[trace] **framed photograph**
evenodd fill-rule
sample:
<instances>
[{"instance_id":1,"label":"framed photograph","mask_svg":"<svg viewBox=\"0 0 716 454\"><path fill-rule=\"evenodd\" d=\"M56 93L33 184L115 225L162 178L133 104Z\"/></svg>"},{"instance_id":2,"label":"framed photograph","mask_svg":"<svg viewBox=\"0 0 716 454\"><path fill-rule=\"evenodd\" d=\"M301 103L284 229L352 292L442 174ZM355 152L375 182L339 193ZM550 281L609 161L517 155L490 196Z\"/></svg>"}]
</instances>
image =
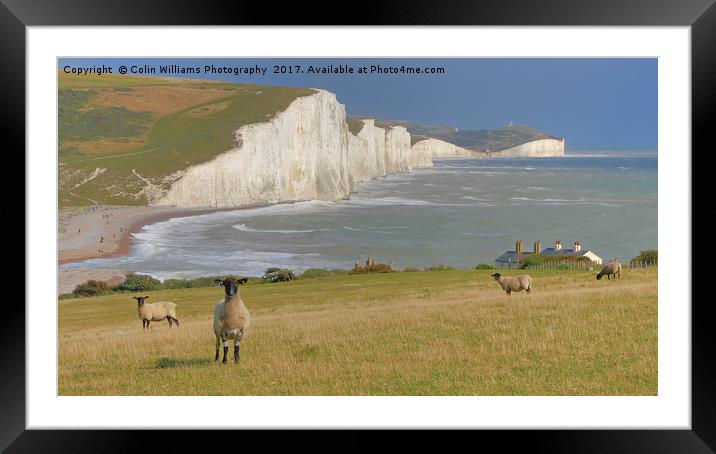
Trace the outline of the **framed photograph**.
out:
<instances>
[{"instance_id":1,"label":"framed photograph","mask_svg":"<svg viewBox=\"0 0 716 454\"><path fill-rule=\"evenodd\" d=\"M571 452L711 452L716 447L712 340L705 307L692 305L691 148L705 147L707 122L713 112L716 8L708 1L685 3L570 3L475 5L463 2L438 10L393 1L381 5L392 24L358 11L355 17L325 18L321 23L350 25L272 26L263 24L268 4L223 7L171 2L98 8L79 2L4 2L1 11L3 50L9 149L26 148L26 307L8 307L2 387L3 414L0 447L12 451L132 448L122 429L481 429L480 436L503 440L502 429L516 430L514 444L552 453L557 445ZM272 23L317 22L289 6ZM236 25L224 24L231 13L241 13ZM352 436L357 446L367 439L362 430Z\"/></svg>"}]
</instances>

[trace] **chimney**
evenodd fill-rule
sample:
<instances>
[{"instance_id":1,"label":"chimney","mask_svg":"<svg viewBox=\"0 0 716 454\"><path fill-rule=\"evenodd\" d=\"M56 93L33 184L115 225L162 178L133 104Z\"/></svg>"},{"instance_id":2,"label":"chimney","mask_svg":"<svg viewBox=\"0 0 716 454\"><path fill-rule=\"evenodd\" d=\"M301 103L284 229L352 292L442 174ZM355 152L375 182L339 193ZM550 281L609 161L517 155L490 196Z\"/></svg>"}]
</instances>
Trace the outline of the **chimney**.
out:
<instances>
[{"instance_id":1,"label":"chimney","mask_svg":"<svg viewBox=\"0 0 716 454\"><path fill-rule=\"evenodd\" d=\"M520 257L522 254L522 240L517 240L516 245L516 252L518 257Z\"/></svg>"},{"instance_id":2,"label":"chimney","mask_svg":"<svg viewBox=\"0 0 716 454\"><path fill-rule=\"evenodd\" d=\"M574 243L574 248L575 252L579 252L581 249L581 245L580 241L576 240Z\"/></svg>"},{"instance_id":3,"label":"chimney","mask_svg":"<svg viewBox=\"0 0 716 454\"><path fill-rule=\"evenodd\" d=\"M562 249L562 245L560 240L556 240L555 243L555 250L558 251Z\"/></svg>"},{"instance_id":4,"label":"chimney","mask_svg":"<svg viewBox=\"0 0 716 454\"><path fill-rule=\"evenodd\" d=\"M541 242L538 240L534 242L534 252L535 254L539 254L541 251Z\"/></svg>"}]
</instances>

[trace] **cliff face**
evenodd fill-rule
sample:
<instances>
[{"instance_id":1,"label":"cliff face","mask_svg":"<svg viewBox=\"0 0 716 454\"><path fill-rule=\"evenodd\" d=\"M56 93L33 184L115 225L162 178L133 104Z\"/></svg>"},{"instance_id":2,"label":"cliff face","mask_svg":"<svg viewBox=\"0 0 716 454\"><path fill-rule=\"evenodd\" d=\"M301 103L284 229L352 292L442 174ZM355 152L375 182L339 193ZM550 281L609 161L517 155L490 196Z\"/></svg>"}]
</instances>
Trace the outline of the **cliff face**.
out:
<instances>
[{"instance_id":1,"label":"cliff face","mask_svg":"<svg viewBox=\"0 0 716 454\"><path fill-rule=\"evenodd\" d=\"M253 203L271 203L300 200L338 200L347 198L362 183L378 176L407 172L414 166L433 165L428 155L432 149L415 153L411 148L410 135L404 127L397 126L386 130L376 127L373 120L364 120L363 128L356 137L347 128L345 107L338 102L334 94L317 89L315 94L297 99L284 111L268 122L246 125L236 131L236 147L207 162L187 168L179 179L173 183L165 195L153 203L159 205L198 206L232 206ZM449 153L441 148L440 153Z\"/></svg>"},{"instance_id":2,"label":"cliff face","mask_svg":"<svg viewBox=\"0 0 716 454\"><path fill-rule=\"evenodd\" d=\"M347 198L362 183L376 177L408 172L414 167L431 167L433 157L452 157L478 155L471 151L437 139L426 139L411 146L411 136L403 126L376 127L374 120L363 120L363 128L355 135L350 132L346 119L345 107L338 102L334 94L323 90L315 90L315 94L298 98L270 121L242 126L235 133L236 147L207 162L187 168L178 174L178 178L163 195L158 193L152 204L157 205L196 206L234 206L255 203L271 203L302 200L322 200L333 201ZM551 140L557 144L531 142L499 153L511 156L532 156L555 155L557 148L563 153L563 142Z\"/></svg>"},{"instance_id":3,"label":"cliff face","mask_svg":"<svg viewBox=\"0 0 716 454\"><path fill-rule=\"evenodd\" d=\"M564 139L559 140L553 139L541 139L522 144L508 149L488 153L490 157L547 157L564 156Z\"/></svg>"},{"instance_id":4,"label":"cliff face","mask_svg":"<svg viewBox=\"0 0 716 454\"><path fill-rule=\"evenodd\" d=\"M385 141L385 150L386 172L389 174L404 173L410 171L410 135L404 127L397 126L392 128L386 132Z\"/></svg>"},{"instance_id":5,"label":"cliff face","mask_svg":"<svg viewBox=\"0 0 716 454\"><path fill-rule=\"evenodd\" d=\"M386 164L386 131L381 128L375 127L374 120L369 120L370 124L370 130L372 130L373 139L375 146L375 150L376 168L377 176L383 176L387 175ZM364 133L361 131L359 135Z\"/></svg>"},{"instance_id":6,"label":"cliff face","mask_svg":"<svg viewBox=\"0 0 716 454\"><path fill-rule=\"evenodd\" d=\"M182 177L173 184L165 196L156 202L160 205L197 206L228 206L260 202L275 203L280 201L316 199L321 200L335 200L346 198L350 192L348 156L348 134L344 106L338 103L332 93L320 91L313 95L296 99L288 108L268 122L246 125L236 131L236 139L238 146L212 160L186 169Z\"/></svg>"},{"instance_id":7,"label":"cliff face","mask_svg":"<svg viewBox=\"0 0 716 454\"><path fill-rule=\"evenodd\" d=\"M479 154L477 153L444 141L432 138L416 142L411 148L411 152L416 166L432 166L432 158L456 157L463 156L474 156Z\"/></svg>"},{"instance_id":8,"label":"cliff face","mask_svg":"<svg viewBox=\"0 0 716 454\"><path fill-rule=\"evenodd\" d=\"M349 143L349 148L348 152L349 160L349 170L351 181L351 189L355 191L358 185L377 176L386 176L386 172L385 159L386 161L385 132L383 129L375 127L374 120L370 119L362 120L364 126L355 137L350 131L348 135Z\"/></svg>"}]
</instances>

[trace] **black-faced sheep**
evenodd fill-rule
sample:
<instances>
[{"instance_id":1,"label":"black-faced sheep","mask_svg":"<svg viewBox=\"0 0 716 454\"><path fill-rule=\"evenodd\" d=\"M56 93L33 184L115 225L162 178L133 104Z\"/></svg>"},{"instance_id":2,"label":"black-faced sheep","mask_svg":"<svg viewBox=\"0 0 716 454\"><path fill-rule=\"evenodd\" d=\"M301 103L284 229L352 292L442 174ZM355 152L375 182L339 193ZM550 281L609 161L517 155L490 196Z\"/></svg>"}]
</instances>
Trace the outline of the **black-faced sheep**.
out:
<instances>
[{"instance_id":1,"label":"black-faced sheep","mask_svg":"<svg viewBox=\"0 0 716 454\"><path fill-rule=\"evenodd\" d=\"M518 292L524 290L529 294L531 291L532 283L532 279L529 275L509 276L503 276L499 273L495 273L491 275L501 286L505 291L508 296L511 296L511 292Z\"/></svg>"},{"instance_id":2,"label":"black-faced sheep","mask_svg":"<svg viewBox=\"0 0 716 454\"><path fill-rule=\"evenodd\" d=\"M138 301L138 314L143 323L143 329L149 329L151 321L161 321L167 318L170 328L174 322L179 327L179 321L176 315L176 304L172 302L167 302L147 303L144 301L150 297L148 296L142 296L138 297L132 297Z\"/></svg>"},{"instance_id":3,"label":"black-faced sheep","mask_svg":"<svg viewBox=\"0 0 716 454\"><path fill-rule=\"evenodd\" d=\"M613 276L615 280L618 276L619 278L622 268L622 264L616 261L613 261L603 266L600 272L596 275L596 279L599 280L605 275L606 275L609 281Z\"/></svg>"},{"instance_id":4,"label":"black-faced sheep","mask_svg":"<svg viewBox=\"0 0 716 454\"><path fill-rule=\"evenodd\" d=\"M238 364L240 357L240 343L245 335L250 323L250 314L240 297L238 286L247 283L247 278L238 279L232 278L228 278L223 280L218 279L214 282L225 287L225 297L215 306L213 328L216 338L216 345L215 362L218 362L220 345L223 341L223 363L227 363L228 339L234 339L234 362Z\"/></svg>"}]
</instances>

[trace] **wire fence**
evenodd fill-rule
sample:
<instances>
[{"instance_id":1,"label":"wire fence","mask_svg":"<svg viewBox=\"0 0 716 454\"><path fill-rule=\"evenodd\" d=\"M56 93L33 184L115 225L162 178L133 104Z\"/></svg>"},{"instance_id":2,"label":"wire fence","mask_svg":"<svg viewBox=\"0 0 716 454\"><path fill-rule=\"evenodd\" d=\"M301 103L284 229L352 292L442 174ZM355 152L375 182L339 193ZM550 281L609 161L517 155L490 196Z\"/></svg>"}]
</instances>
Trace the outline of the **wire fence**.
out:
<instances>
[{"instance_id":1,"label":"wire fence","mask_svg":"<svg viewBox=\"0 0 716 454\"><path fill-rule=\"evenodd\" d=\"M657 260L653 261L635 261L633 260L626 264L627 269L628 268L645 268L656 267L658 266L658 262Z\"/></svg>"},{"instance_id":2,"label":"wire fence","mask_svg":"<svg viewBox=\"0 0 716 454\"><path fill-rule=\"evenodd\" d=\"M524 269L547 270L553 269L568 270L574 270L597 271L601 269L603 265L588 261L581 260L577 261L573 260L562 260L558 261L550 261L534 264L530 264ZM623 268L649 268L658 266L658 261L635 261L633 260L622 264ZM519 268L518 266L511 266L510 268L514 269Z\"/></svg>"}]
</instances>

